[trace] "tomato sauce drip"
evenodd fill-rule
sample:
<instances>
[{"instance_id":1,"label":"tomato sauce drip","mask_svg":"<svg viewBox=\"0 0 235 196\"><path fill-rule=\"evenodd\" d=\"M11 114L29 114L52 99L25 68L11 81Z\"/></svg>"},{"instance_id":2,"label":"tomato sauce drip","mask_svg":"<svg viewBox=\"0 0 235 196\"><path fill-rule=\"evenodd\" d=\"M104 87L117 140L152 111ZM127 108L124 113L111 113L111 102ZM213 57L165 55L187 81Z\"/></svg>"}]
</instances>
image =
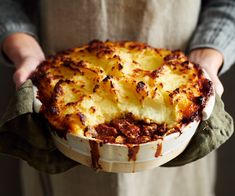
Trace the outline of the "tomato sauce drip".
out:
<instances>
[{"instance_id":1,"label":"tomato sauce drip","mask_svg":"<svg viewBox=\"0 0 235 196\"><path fill-rule=\"evenodd\" d=\"M161 142L157 144L157 147L155 155L156 158L162 155L162 142Z\"/></svg>"},{"instance_id":2,"label":"tomato sauce drip","mask_svg":"<svg viewBox=\"0 0 235 196\"><path fill-rule=\"evenodd\" d=\"M89 140L89 143L91 151L90 150L91 155L92 167L93 168L97 170L98 169L102 169L101 165L99 163L99 159L100 157L98 144L97 142L93 140Z\"/></svg>"},{"instance_id":3,"label":"tomato sauce drip","mask_svg":"<svg viewBox=\"0 0 235 196\"><path fill-rule=\"evenodd\" d=\"M128 161L132 161L130 160L136 161L136 157L139 150L139 145L133 145L127 144L128 150Z\"/></svg>"}]
</instances>

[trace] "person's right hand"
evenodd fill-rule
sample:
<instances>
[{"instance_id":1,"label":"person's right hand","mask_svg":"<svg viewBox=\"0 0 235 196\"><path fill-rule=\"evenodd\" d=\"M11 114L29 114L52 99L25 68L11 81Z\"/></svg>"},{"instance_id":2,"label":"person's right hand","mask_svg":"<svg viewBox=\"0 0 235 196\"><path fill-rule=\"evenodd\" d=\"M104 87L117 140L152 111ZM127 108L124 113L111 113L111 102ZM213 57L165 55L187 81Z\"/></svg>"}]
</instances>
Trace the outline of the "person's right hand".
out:
<instances>
[{"instance_id":1,"label":"person's right hand","mask_svg":"<svg viewBox=\"0 0 235 196\"><path fill-rule=\"evenodd\" d=\"M219 96L222 96L224 89L224 88L218 76L219 69L220 69L223 63L223 57L222 53L221 53L215 49L211 48L197 48L199 49L192 50L189 56L189 60L200 65L208 74L214 85L215 89Z\"/></svg>"},{"instance_id":2,"label":"person's right hand","mask_svg":"<svg viewBox=\"0 0 235 196\"><path fill-rule=\"evenodd\" d=\"M16 69L13 78L14 81L17 89L28 79L31 74L36 68L45 58L44 54L41 48L35 38L25 33L15 33L5 38L2 45L2 50L13 63L14 64Z\"/></svg>"}]
</instances>

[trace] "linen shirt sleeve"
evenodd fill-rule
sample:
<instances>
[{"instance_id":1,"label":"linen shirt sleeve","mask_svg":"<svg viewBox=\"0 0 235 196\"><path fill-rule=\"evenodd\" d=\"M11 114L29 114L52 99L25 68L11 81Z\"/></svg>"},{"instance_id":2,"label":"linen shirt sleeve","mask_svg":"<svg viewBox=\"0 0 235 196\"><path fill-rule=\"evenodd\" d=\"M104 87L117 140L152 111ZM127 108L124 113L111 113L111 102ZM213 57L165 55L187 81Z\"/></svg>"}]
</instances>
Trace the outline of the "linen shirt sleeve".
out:
<instances>
[{"instance_id":1,"label":"linen shirt sleeve","mask_svg":"<svg viewBox=\"0 0 235 196\"><path fill-rule=\"evenodd\" d=\"M35 37L36 37L36 31L35 26L31 24L28 18L24 12L23 7L20 5L24 3L23 2L22 0L1 0L0 3L0 46L1 46L4 39L11 34L18 32L23 32L31 35ZM0 64L3 64L9 66L13 66L5 57L1 49L0 56Z\"/></svg>"},{"instance_id":2,"label":"linen shirt sleeve","mask_svg":"<svg viewBox=\"0 0 235 196\"><path fill-rule=\"evenodd\" d=\"M193 36L191 41L189 45L189 51L197 48L213 48L219 51L223 54L224 60L223 66L220 72L220 74L225 72L234 64L235 60L235 0L208 0L205 2L204 0L204 5L201 12L198 25Z\"/></svg>"}]
</instances>

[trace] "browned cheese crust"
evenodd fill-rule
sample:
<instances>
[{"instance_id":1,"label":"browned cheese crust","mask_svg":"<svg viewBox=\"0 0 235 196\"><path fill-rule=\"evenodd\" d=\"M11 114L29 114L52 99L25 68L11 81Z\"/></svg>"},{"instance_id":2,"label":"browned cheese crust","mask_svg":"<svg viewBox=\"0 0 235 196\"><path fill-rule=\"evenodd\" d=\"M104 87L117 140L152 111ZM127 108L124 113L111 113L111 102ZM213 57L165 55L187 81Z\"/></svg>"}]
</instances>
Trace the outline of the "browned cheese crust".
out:
<instances>
[{"instance_id":1,"label":"browned cheese crust","mask_svg":"<svg viewBox=\"0 0 235 196\"><path fill-rule=\"evenodd\" d=\"M41 112L49 122L52 127L56 130L57 134L66 137L66 133L92 138L96 138L107 143L132 144L144 143L158 139L173 132L181 131L182 127L195 120L201 120L202 110L208 98L212 92L212 85L210 81L204 77L203 73L199 66L188 61L187 57L180 51L172 51L165 49L159 49L151 47L147 44L136 42L129 42L93 41L87 45L80 47L64 51L50 57L39 66L32 77L34 85L38 87L38 98L42 103Z\"/></svg>"}]
</instances>

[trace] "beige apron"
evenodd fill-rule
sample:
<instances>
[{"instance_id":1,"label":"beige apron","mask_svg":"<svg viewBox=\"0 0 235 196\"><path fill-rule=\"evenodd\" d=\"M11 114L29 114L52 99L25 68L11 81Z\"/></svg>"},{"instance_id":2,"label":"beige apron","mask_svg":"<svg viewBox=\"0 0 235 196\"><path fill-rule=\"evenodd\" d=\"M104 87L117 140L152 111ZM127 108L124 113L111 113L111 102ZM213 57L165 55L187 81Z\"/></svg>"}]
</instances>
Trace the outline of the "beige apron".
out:
<instances>
[{"instance_id":1,"label":"beige apron","mask_svg":"<svg viewBox=\"0 0 235 196\"><path fill-rule=\"evenodd\" d=\"M197 21L200 8L200 0L89 0L71 0L67 1L63 0L41 0L41 14L42 44L47 54L52 54L57 51L81 45L94 39L107 40L136 40L146 42L155 47L165 47L173 49L185 49L186 46L195 28ZM73 196L77 195L86 196L170 196L213 196L215 165L215 156L212 154L201 160L183 167L173 168L158 168L143 172L132 174L117 174L100 172L98 173L84 166L79 166L61 174L55 175L51 175L41 174L24 163L22 166L23 188L25 196Z\"/></svg>"}]
</instances>

